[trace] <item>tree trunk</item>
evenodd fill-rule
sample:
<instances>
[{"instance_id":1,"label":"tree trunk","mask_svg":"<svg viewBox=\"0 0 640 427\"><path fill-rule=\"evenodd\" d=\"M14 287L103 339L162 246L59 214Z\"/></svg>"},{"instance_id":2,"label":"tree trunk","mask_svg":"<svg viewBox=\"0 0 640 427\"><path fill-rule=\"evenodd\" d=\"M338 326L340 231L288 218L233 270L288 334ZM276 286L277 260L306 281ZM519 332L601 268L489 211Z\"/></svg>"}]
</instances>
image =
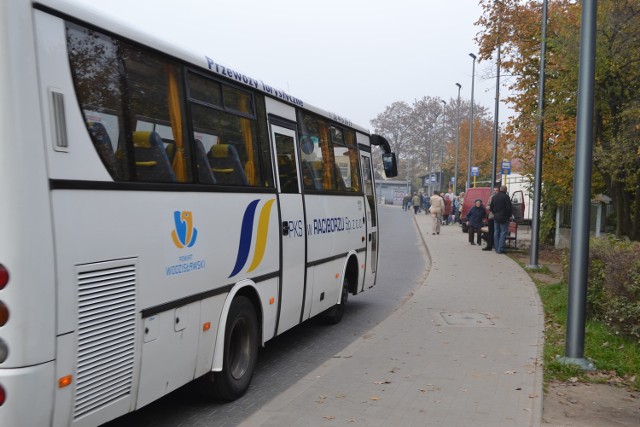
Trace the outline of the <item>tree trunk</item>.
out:
<instances>
[{"instance_id":1,"label":"tree trunk","mask_svg":"<svg viewBox=\"0 0 640 427\"><path fill-rule=\"evenodd\" d=\"M616 220L616 237L621 238L624 233L624 197L623 193L624 193L622 185L617 182L612 185L614 185L614 192L612 193L614 197Z\"/></svg>"}]
</instances>

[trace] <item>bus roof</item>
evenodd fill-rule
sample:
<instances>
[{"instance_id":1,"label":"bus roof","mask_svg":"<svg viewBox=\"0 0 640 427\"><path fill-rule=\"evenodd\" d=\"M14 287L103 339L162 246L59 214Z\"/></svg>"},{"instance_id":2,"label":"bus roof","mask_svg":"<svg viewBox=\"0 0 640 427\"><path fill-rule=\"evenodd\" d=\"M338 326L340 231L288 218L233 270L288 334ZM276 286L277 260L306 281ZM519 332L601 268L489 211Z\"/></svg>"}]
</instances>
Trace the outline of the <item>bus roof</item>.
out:
<instances>
[{"instance_id":1,"label":"bus roof","mask_svg":"<svg viewBox=\"0 0 640 427\"><path fill-rule=\"evenodd\" d=\"M81 0L33 0L33 5L40 5L104 30L159 51L184 61L192 65L232 80L239 84L261 91L267 95L294 106L319 114L343 125L368 135L370 133L368 129L354 123L345 117L314 106L284 91L245 74L234 68L227 67L208 53L195 52L166 38L162 39L152 33L143 23L148 21L141 19L139 26L134 27L114 14L106 14L88 2Z\"/></svg>"}]
</instances>

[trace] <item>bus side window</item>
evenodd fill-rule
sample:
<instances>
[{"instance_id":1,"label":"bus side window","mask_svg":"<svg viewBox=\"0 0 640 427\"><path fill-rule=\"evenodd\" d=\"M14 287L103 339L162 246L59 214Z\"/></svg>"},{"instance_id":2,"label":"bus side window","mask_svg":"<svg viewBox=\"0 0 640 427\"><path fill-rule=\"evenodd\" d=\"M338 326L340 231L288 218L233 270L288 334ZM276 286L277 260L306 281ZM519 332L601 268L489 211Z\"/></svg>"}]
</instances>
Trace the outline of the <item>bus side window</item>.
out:
<instances>
[{"instance_id":1,"label":"bus side window","mask_svg":"<svg viewBox=\"0 0 640 427\"><path fill-rule=\"evenodd\" d=\"M193 72L188 72L188 90L192 124L196 137L202 139L215 184L235 186L264 186L265 181L262 175L262 166L264 162L264 152L260 142L269 139L264 137L254 106L254 100L260 104L253 93L233 87ZM271 178L266 182L272 182Z\"/></svg>"}]
</instances>

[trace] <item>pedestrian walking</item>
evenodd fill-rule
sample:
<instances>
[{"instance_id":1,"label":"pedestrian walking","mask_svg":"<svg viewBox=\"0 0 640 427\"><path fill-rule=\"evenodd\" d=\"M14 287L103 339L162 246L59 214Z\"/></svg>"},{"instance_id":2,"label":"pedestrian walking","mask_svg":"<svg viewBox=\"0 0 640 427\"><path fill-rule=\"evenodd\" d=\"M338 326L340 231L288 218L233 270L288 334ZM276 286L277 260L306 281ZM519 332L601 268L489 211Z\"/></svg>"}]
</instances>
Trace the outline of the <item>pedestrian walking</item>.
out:
<instances>
[{"instance_id":1,"label":"pedestrian walking","mask_svg":"<svg viewBox=\"0 0 640 427\"><path fill-rule=\"evenodd\" d=\"M410 210L410 206L412 202L412 198L410 194L411 193L407 194L406 194L403 199L403 210Z\"/></svg>"},{"instance_id":2,"label":"pedestrian walking","mask_svg":"<svg viewBox=\"0 0 640 427\"><path fill-rule=\"evenodd\" d=\"M462 224L461 212L464 205L465 192L461 192L458 197L459 203L458 218L458 222Z\"/></svg>"},{"instance_id":3,"label":"pedestrian walking","mask_svg":"<svg viewBox=\"0 0 640 427\"><path fill-rule=\"evenodd\" d=\"M432 217L432 235L439 234L440 232L442 220L442 216L444 209L444 200L436 189L430 199L430 206L429 211Z\"/></svg>"},{"instance_id":4,"label":"pedestrian walking","mask_svg":"<svg viewBox=\"0 0 640 427\"><path fill-rule=\"evenodd\" d=\"M454 222L458 223L460 220L459 218L461 205L460 204L460 197L454 194L453 201L453 217Z\"/></svg>"},{"instance_id":5,"label":"pedestrian walking","mask_svg":"<svg viewBox=\"0 0 640 427\"><path fill-rule=\"evenodd\" d=\"M500 187L500 191L492 196L490 204L490 210L493 214L494 218L494 247L497 253L504 253L504 248L509 221L511 217L511 202L509 197L506 193L507 187L503 185Z\"/></svg>"},{"instance_id":6,"label":"pedestrian walking","mask_svg":"<svg viewBox=\"0 0 640 427\"><path fill-rule=\"evenodd\" d=\"M444 203L445 203L443 215L443 225L449 225L450 221L449 219L452 211L452 202L448 193L444 195Z\"/></svg>"},{"instance_id":7,"label":"pedestrian walking","mask_svg":"<svg viewBox=\"0 0 640 427\"><path fill-rule=\"evenodd\" d=\"M412 200L413 207L414 211L414 214L417 214L419 211L420 206L421 202L420 197L415 191Z\"/></svg>"}]
</instances>

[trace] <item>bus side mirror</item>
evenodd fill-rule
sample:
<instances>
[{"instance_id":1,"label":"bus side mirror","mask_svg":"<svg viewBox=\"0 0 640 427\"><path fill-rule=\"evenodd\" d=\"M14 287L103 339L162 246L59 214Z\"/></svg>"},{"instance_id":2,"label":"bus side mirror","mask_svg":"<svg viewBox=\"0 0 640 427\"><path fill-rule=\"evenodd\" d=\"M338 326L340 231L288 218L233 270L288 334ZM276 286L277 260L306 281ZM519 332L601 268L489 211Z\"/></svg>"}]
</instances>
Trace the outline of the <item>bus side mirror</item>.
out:
<instances>
[{"instance_id":1,"label":"bus side mirror","mask_svg":"<svg viewBox=\"0 0 640 427\"><path fill-rule=\"evenodd\" d=\"M397 171L397 163L395 153L383 153L382 156L383 167L387 178L391 178L397 176L398 172Z\"/></svg>"}]
</instances>

